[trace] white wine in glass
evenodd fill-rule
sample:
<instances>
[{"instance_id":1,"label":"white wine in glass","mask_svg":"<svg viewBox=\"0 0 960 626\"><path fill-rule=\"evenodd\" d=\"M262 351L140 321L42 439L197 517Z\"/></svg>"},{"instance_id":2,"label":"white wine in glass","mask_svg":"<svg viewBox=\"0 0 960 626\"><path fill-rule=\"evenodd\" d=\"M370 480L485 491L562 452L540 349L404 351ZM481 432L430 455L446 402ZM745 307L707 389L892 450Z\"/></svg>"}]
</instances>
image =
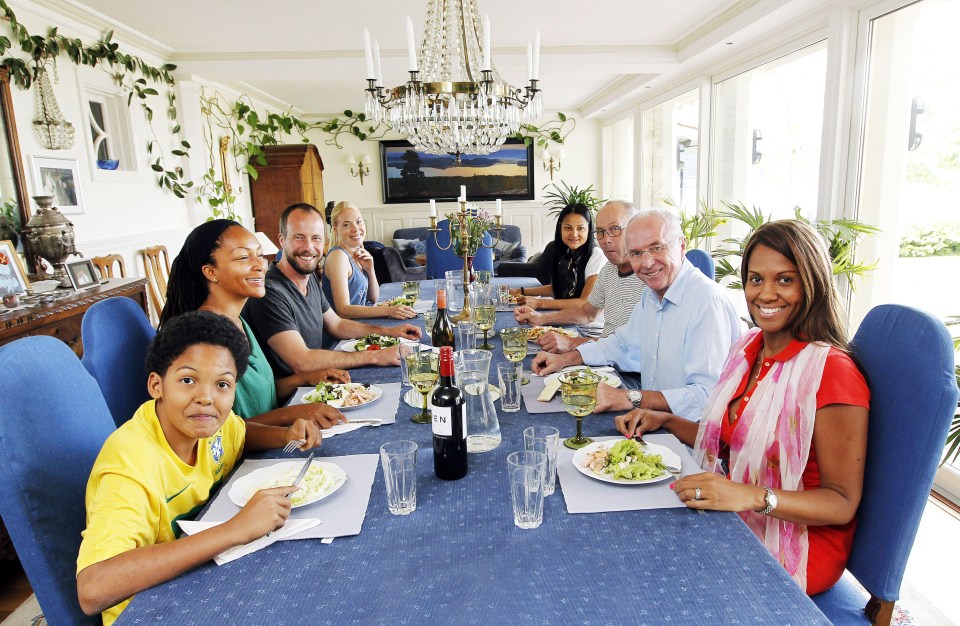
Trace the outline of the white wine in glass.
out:
<instances>
[{"instance_id":1,"label":"white wine in glass","mask_svg":"<svg viewBox=\"0 0 960 626\"><path fill-rule=\"evenodd\" d=\"M432 416L428 409L428 396L439 380L438 357L430 351L409 355L408 360L408 374L411 385L423 396L423 407L421 413L413 415L412 420L417 423L427 424L432 423Z\"/></svg>"},{"instance_id":2,"label":"white wine in glass","mask_svg":"<svg viewBox=\"0 0 960 626\"><path fill-rule=\"evenodd\" d=\"M527 328L517 327L515 328L506 328L501 330L502 347L505 358L514 363L521 363L527 355L528 341L528 332ZM525 377L521 377L521 384L529 384L529 379Z\"/></svg>"},{"instance_id":3,"label":"white wine in glass","mask_svg":"<svg viewBox=\"0 0 960 626\"><path fill-rule=\"evenodd\" d=\"M477 347L486 350L492 350L493 346L489 343L488 336L488 332L494 327L496 319L496 309L494 305L483 305L475 308L473 314L473 320L477 327L484 332L484 343Z\"/></svg>"},{"instance_id":4,"label":"white wine in glass","mask_svg":"<svg viewBox=\"0 0 960 626\"><path fill-rule=\"evenodd\" d=\"M592 412L596 405L597 386L601 378L598 374L588 369L562 373L559 378L561 385L561 397L566 411L576 417L576 436L564 440L564 445L573 449L579 449L593 442L590 438L582 436L582 421L584 417Z\"/></svg>"}]
</instances>

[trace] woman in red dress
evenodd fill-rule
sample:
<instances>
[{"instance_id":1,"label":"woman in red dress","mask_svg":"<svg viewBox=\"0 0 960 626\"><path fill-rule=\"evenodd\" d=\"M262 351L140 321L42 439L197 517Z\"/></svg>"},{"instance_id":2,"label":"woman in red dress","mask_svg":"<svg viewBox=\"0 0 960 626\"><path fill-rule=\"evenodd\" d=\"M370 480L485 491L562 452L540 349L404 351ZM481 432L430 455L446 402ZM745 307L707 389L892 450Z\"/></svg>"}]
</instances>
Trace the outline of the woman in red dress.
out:
<instances>
[{"instance_id":1,"label":"woman in red dress","mask_svg":"<svg viewBox=\"0 0 960 626\"><path fill-rule=\"evenodd\" d=\"M756 327L741 337L733 347L699 425L665 412L636 410L615 419L619 431L629 436L663 427L694 448L695 457L706 472L680 478L672 487L689 508L736 511L808 595L830 589L843 573L852 543L863 480L870 392L863 376L847 352L843 309L824 242L813 228L795 219L763 224L750 238L743 254L741 272L748 309Z\"/></svg>"}]
</instances>

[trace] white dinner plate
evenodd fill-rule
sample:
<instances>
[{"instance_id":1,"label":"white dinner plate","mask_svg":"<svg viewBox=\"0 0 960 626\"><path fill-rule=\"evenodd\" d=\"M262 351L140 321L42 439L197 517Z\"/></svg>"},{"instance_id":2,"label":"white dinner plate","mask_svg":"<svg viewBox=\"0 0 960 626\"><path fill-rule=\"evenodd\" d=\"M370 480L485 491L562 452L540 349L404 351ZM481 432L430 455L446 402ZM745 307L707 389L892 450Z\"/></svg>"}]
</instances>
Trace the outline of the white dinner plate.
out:
<instances>
[{"instance_id":1,"label":"white dinner plate","mask_svg":"<svg viewBox=\"0 0 960 626\"><path fill-rule=\"evenodd\" d=\"M618 387L622 382L620 378L614 374L605 372L594 372L601 377L601 381L614 388ZM558 379L563 372L556 372L549 375L544 378L544 385L548 384L551 380ZM582 369L588 369L585 365Z\"/></svg>"},{"instance_id":2,"label":"white dinner plate","mask_svg":"<svg viewBox=\"0 0 960 626\"><path fill-rule=\"evenodd\" d=\"M345 352L356 352L355 347L359 339L353 339L348 341L343 342L338 349ZM403 339L401 337L400 342L407 343L417 343L416 341ZM389 349L387 348L380 348L383 349Z\"/></svg>"},{"instance_id":3,"label":"white dinner plate","mask_svg":"<svg viewBox=\"0 0 960 626\"><path fill-rule=\"evenodd\" d=\"M417 409L422 409L422 404L423 398L421 394L414 389L410 388L403 396L404 401L410 406ZM488 386L492 402L500 399L500 392L499 388L491 384ZM436 387L434 387L428 394L428 408L432 408L432 404L430 400L432 394Z\"/></svg>"},{"instance_id":4,"label":"white dinner plate","mask_svg":"<svg viewBox=\"0 0 960 626\"><path fill-rule=\"evenodd\" d=\"M643 485L657 482L673 477L669 471L664 470L662 475L651 479L638 481L624 480L619 480L605 474L598 474L583 466L583 462L587 455L601 447L610 448L618 441L614 440L594 442L574 452L572 462L575 468L583 474L594 479L610 483L624 485ZM643 452L649 454L660 454L665 465L681 468L681 459L677 454L665 446L648 442L645 446L641 446Z\"/></svg>"},{"instance_id":5,"label":"white dinner plate","mask_svg":"<svg viewBox=\"0 0 960 626\"><path fill-rule=\"evenodd\" d=\"M343 411L360 408L371 404L379 399L383 393L382 389L371 384L368 388L374 398L360 404L348 406L342 406L342 401L338 400L332 400L324 403ZM365 386L360 383L344 383L334 385L334 387L350 387ZM311 402L303 400L303 404L310 404Z\"/></svg>"},{"instance_id":6,"label":"white dinner plate","mask_svg":"<svg viewBox=\"0 0 960 626\"><path fill-rule=\"evenodd\" d=\"M568 337L574 338L579 336L576 331L570 329L566 329L558 327L547 327L552 331L564 335ZM528 342L536 344L537 340L536 338L528 338ZM540 327L536 326L529 329L532 330Z\"/></svg>"},{"instance_id":7,"label":"white dinner plate","mask_svg":"<svg viewBox=\"0 0 960 626\"><path fill-rule=\"evenodd\" d=\"M237 479L227 494L233 503L242 508L253 496L260 489L287 484L292 484L303 467L304 459L280 462L266 467L259 468ZM336 492L347 480L346 471L336 464L314 459L307 476L321 468L331 473L332 482L324 487L311 492L307 479L302 483L300 491L293 497L298 500L291 508L303 507L325 498Z\"/></svg>"}]
</instances>

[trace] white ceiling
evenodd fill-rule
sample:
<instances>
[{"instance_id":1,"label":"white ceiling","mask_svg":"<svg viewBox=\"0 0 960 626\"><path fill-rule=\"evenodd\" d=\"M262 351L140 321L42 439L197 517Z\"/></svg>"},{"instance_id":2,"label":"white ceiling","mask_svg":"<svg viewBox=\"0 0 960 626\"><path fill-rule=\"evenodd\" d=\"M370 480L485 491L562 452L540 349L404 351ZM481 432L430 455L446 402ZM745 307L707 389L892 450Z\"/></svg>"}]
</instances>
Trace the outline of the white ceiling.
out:
<instances>
[{"instance_id":1,"label":"white ceiling","mask_svg":"<svg viewBox=\"0 0 960 626\"><path fill-rule=\"evenodd\" d=\"M411 14L419 40L424 16L425 0L372 0L347 3L313 0L166 0L159 2L120 0L38 0L40 4L101 29L114 28L116 40L129 41L178 64L178 72L229 85L282 106L292 107L300 116L327 115L363 107L364 71L361 33L365 25L382 48L384 83L399 84L406 78L404 19ZM480 13L491 15L494 63L503 77L517 86L525 81L526 45L538 27L542 34L541 79L545 108L584 116L601 115L644 89L664 82L718 56L729 53L752 38L776 28L824 4L822 0L479 0Z\"/></svg>"}]
</instances>

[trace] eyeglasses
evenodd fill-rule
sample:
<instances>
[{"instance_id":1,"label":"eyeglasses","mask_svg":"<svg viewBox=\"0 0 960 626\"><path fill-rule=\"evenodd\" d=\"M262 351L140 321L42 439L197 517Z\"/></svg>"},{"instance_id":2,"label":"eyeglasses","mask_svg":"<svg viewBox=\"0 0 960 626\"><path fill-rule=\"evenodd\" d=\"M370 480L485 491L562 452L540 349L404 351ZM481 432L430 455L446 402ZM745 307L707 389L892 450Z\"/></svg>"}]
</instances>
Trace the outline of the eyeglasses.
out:
<instances>
[{"instance_id":1,"label":"eyeglasses","mask_svg":"<svg viewBox=\"0 0 960 626\"><path fill-rule=\"evenodd\" d=\"M646 249L632 250L628 251L627 255L629 259L636 260L642 259L644 254L649 253L653 259L662 258L667 252L669 248L669 244L657 244Z\"/></svg>"},{"instance_id":2,"label":"eyeglasses","mask_svg":"<svg viewBox=\"0 0 960 626\"><path fill-rule=\"evenodd\" d=\"M612 238L618 237L624 232L624 228L620 226L612 226L604 230L601 228L595 229L595 236L597 240L602 239L605 235L609 235Z\"/></svg>"}]
</instances>

